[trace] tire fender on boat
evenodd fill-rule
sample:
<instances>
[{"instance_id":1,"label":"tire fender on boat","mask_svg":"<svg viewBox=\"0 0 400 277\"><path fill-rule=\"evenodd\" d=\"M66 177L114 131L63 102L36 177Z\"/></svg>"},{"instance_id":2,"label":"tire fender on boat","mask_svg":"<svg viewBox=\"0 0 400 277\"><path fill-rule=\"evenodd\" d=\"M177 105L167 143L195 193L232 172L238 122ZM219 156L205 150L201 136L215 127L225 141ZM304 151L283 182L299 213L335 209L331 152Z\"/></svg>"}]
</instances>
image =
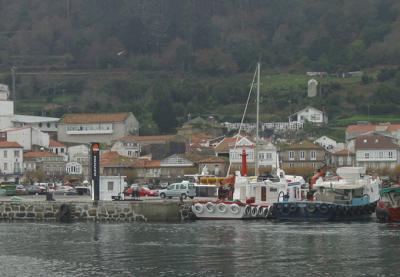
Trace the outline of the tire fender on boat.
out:
<instances>
[{"instance_id":1,"label":"tire fender on boat","mask_svg":"<svg viewBox=\"0 0 400 277\"><path fill-rule=\"evenodd\" d=\"M230 207L230 211L234 214L238 214L240 210L240 209L239 205L235 204L231 204Z\"/></svg>"},{"instance_id":2,"label":"tire fender on boat","mask_svg":"<svg viewBox=\"0 0 400 277\"><path fill-rule=\"evenodd\" d=\"M256 206L252 206L254 207L251 207L251 215L252 217L256 217L258 213L257 207Z\"/></svg>"},{"instance_id":3,"label":"tire fender on boat","mask_svg":"<svg viewBox=\"0 0 400 277\"><path fill-rule=\"evenodd\" d=\"M209 202L205 204L205 206L206 210L210 213L213 213L215 210L215 204L211 202Z\"/></svg>"},{"instance_id":4,"label":"tire fender on boat","mask_svg":"<svg viewBox=\"0 0 400 277\"><path fill-rule=\"evenodd\" d=\"M288 209L289 207L289 212L292 213L293 213L297 212L298 208L298 205L295 203L290 203Z\"/></svg>"},{"instance_id":5,"label":"tire fender on boat","mask_svg":"<svg viewBox=\"0 0 400 277\"><path fill-rule=\"evenodd\" d=\"M245 209L244 215L246 216L250 216L251 214L251 208L248 204L245 208Z\"/></svg>"},{"instance_id":6,"label":"tire fender on boat","mask_svg":"<svg viewBox=\"0 0 400 277\"><path fill-rule=\"evenodd\" d=\"M263 217L266 218L269 216L269 211L271 207L271 206L267 207L264 207L263 210Z\"/></svg>"},{"instance_id":7,"label":"tire fender on boat","mask_svg":"<svg viewBox=\"0 0 400 277\"><path fill-rule=\"evenodd\" d=\"M263 215L263 207L259 206L257 208L257 216L262 217Z\"/></svg>"},{"instance_id":8,"label":"tire fender on boat","mask_svg":"<svg viewBox=\"0 0 400 277\"><path fill-rule=\"evenodd\" d=\"M280 212L282 215L288 215L290 214L290 210L289 205L285 204L285 206L284 204Z\"/></svg>"},{"instance_id":9,"label":"tire fender on boat","mask_svg":"<svg viewBox=\"0 0 400 277\"><path fill-rule=\"evenodd\" d=\"M316 210L316 205L311 203L308 203L306 206L306 208L307 212L312 213L314 213Z\"/></svg>"},{"instance_id":10,"label":"tire fender on boat","mask_svg":"<svg viewBox=\"0 0 400 277\"><path fill-rule=\"evenodd\" d=\"M319 207L319 211L323 214L325 214L329 212L329 208L327 204L321 204Z\"/></svg>"},{"instance_id":11,"label":"tire fender on boat","mask_svg":"<svg viewBox=\"0 0 400 277\"><path fill-rule=\"evenodd\" d=\"M192 209L195 214L199 214L203 213L204 209L203 205L199 203L196 203L192 208Z\"/></svg>"},{"instance_id":12,"label":"tire fender on boat","mask_svg":"<svg viewBox=\"0 0 400 277\"><path fill-rule=\"evenodd\" d=\"M227 205L223 203L219 203L217 206L217 210L222 213L225 213L227 210Z\"/></svg>"}]
</instances>

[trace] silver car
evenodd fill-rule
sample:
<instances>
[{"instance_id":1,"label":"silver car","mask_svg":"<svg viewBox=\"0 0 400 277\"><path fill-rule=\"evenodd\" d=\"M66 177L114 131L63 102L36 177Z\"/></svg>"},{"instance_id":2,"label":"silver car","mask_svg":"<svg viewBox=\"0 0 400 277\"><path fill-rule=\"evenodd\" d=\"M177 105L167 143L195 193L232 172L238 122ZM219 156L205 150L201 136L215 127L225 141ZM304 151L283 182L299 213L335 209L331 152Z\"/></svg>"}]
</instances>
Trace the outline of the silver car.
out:
<instances>
[{"instance_id":1,"label":"silver car","mask_svg":"<svg viewBox=\"0 0 400 277\"><path fill-rule=\"evenodd\" d=\"M188 197L192 199L196 196L196 191L193 183L174 183L169 185L168 186L168 187L159 191L159 194L161 198L166 198L166 197L170 198L175 197L183 197L181 198L185 199Z\"/></svg>"}]
</instances>

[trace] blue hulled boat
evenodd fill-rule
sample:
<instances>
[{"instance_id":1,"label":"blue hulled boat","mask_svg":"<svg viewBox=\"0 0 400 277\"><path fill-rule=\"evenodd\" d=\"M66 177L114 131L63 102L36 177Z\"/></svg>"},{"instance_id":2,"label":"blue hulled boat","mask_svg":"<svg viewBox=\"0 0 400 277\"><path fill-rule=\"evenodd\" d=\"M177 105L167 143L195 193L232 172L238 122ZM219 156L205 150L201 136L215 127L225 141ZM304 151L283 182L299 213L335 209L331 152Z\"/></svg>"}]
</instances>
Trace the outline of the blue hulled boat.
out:
<instances>
[{"instance_id":1,"label":"blue hulled boat","mask_svg":"<svg viewBox=\"0 0 400 277\"><path fill-rule=\"evenodd\" d=\"M380 179L365 175L365 169L360 167L344 167L337 170L338 176L328 178L319 178L311 190L313 193L313 201L281 202L274 203L271 210L271 218L277 220L300 221L326 221L349 220L357 220L368 219L375 210L377 201L379 200L379 187Z\"/></svg>"}]
</instances>

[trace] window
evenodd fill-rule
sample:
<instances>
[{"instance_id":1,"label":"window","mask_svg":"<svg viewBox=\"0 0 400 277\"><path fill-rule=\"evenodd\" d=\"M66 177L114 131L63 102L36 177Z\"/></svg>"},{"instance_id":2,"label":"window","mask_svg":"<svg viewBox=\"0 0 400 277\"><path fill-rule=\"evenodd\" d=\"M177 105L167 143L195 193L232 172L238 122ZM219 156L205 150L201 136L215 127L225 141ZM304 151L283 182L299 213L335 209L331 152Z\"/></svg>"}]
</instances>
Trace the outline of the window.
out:
<instances>
[{"instance_id":1,"label":"window","mask_svg":"<svg viewBox=\"0 0 400 277\"><path fill-rule=\"evenodd\" d=\"M108 188L108 191L112 191L113 189L113 185L115 184L111 181L110 180L107 184Z\"/></svg>"},{"instance_id":2,"label":"window","mask_svg":"<svg viewBox=\"0 0 400 277\"><path fill-rule=\"evenodd\" d=\"M42 123L40 123L37 125L41 128L42 127Z\"/></svg>"},{"instance_id":3,"label":"window","mask_svg":"<svg viewBox=\"0 0 400 277\"><path fill-rule=\"evenodd\" d=\"M7 150L4 150L3 153L4 158L7 158Z\"/></svg>"},{"instance_id":4,"label":"window","mask_svg":"<svg viewBox=\"0 0 400 277\"><path fill-rule=\"evenodd\" d=\"M266 159L268 160L272 160L272 153L266 153Z\"/></svg>"},{"instance_id":5,"label":"window","mask_svg":"<svg viewBox=\"0 0 400 277\"><path fill-rule=\"evenodd\" d=\"M51 124L50 126L50 123L48 123L46 124L47 128L50 128Z\"/></svg>"},{"instance_id":6,"label":"window","mask_svg":"<svg viewBox=\"0 0 400 277\"><path fill-rule=\"evenodd\" d=\"M294 160L294 151L289 151L289 158L290 160Z\"/></svg>"},{"instance_id":7,"label":"window","mask_svg":"<svg viewBox=\"0 0 400 277\"><path fill-rule=\"evenodd\" d=\"M132 151L128 151L128 156L132 156Z\"/></svg>"},{"instance_id":8,"label":"window","mask_svg":"<svg viewBox=\"0 0 400 277\"><path fill-rule=\"evenodd\" d=\"M379 152L379 158L383 158L383 152Z\"/></svg>"},{"instance_id":9,"label":"window","mask_svg":"<svg viewBox=\"0 0 400 277\"><path fill-rule=\"evenodd\" d=\"M3 167L5 171L8 170L8 163L4 163L4 167Z\"/></svg>"},{"instance_id":10,"label":"window","mask_svg":"<svg viewBox=\"0 0 400 277\"><path fill-rule=\"evenodd\" d=\"M263 153L259 153L258 156L259 161L260 160L264 160L265 158L265 154Z\"/></svg>"},{"instance_id":11,"label":"window","mask_svg":"<svg viewBox=\"0 0 400 277\"><path fill-rule=\"evenodd\" d=\"M311 150L310 155L311 160L316 160L316 151L312 151Z\"/></svg>"},{"instance_id":12,"label":"window","mask_svg":"<svg viewBox=\"0 0 400 277\"><path fill-rule=\"evenodd\" d=\"M15 150L14 153L14 157L17 157L15 158L19 157L20 153L19 150Z\"/></svg>"},{"instance_id":13,"label":"window","mask_svg":"<svg viewBox=\"0 0 400 277\"><path fill-rule=\"evenodd\" d=\"M303 160L305 159L305 152L304 151L300 151L300 159Z\"/></svg>"},{"instance_id":14,"label":"window","mask_svg":"<svg viewBox=\"0 0 400 277\"><path fill-rule=\"evenodd\" d=\"M365 159L369 159L369 153L364 153L364 155Z\"/></svg>"},{"instance_id":15,"label":"window","mask_svg":"<svg viewBox=\"0 0 400 277\"><path fill-rule=\"evenodd\" d=\"M389 158L393 158L393 153L394 152L390 151L388 153Z\"/></svg>"},{"instance_id":16,"label":"window","mask_svg":"<svg viewBox=\"0 0 400 277\"><path fill-rule=\"evenodd\" d=\"M61 148L60 151L62 153L64 153L64 148Z\"/></svg>"},{"instance_id":17,"label":"window","mask_svg":"<svg viewBox=\"0 0 400 277\"><path fill-rule=\"evenodd\" d=\"M294 167L294 164L293 163L289 163L289 167Z\"/></svg>"}]
</instances>

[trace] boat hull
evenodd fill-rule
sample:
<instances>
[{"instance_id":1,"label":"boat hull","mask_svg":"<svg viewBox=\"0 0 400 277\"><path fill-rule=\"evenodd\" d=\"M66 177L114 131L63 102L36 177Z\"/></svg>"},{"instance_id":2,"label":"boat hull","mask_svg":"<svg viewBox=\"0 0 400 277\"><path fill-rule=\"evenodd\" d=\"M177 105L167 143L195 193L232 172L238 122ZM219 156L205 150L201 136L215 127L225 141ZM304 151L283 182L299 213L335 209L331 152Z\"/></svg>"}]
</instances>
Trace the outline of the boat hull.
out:
<instances>
[{"instance_id":1,"label":"boat hull","mask_svg":"<svg viewBox=\"0 0 400 277\"><path fill-rule=\"evenodd\" d=\"M371 214L375 211L376 203L371 203L357 206L332 203L318 202L288 202L284 203L274 203L271 209L271 219L286 221L335 221L358 220L365 220L370 218Z\"/></svg>"},{"instance_id":2,"label":"boat hull","mask_svg":"<svg viewBox=\"0 0 400 277\"><path fill-rule=\"evenodd\" d=\"M199 202L194 204L191 208L193 213L196 217L196 219L209 220L226 220L249 219L260 219L267 218L269 214L269 206L247 205L242 203L234 202L209 202L203 203Z\"/></svg>"},{"instance_id":3,"label":"boat hull","mask_svg":"<svg viewBox=\"0 0 400 277\"><path fill-rule=\"evenodd\" d=\"M376 216L379 221L384 222L400 222L400 207L394 207L396 208L390 207L388 207L383 201L379 201L376 208Z\"/></svg>"}]
</instances>

